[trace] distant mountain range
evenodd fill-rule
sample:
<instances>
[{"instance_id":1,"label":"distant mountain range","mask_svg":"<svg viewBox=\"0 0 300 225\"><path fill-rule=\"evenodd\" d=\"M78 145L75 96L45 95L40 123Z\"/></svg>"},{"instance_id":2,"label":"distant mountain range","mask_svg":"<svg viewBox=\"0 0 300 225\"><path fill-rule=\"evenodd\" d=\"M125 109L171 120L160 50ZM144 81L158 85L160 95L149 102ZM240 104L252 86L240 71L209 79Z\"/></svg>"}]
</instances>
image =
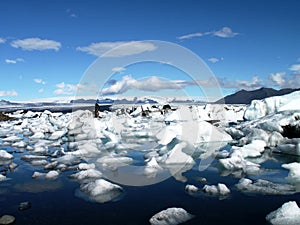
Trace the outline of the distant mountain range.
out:
<instances>
[{"instance_id":1,"label":"distant mountain range","mask_svg":"<svg viewBox=\"0 0 300 225\"><path fill-rule=\"evenodd\" d=\"M227 96L222 99L221 99L214 103L237 104L250 104L252 100L260 100L268 97L285 95L295 91L299 91L300 89L286 89L274 90L276 89L262 87L262 88L255 90L251 91L241 90L233 94Z\"/></svg>"}]
</instances>

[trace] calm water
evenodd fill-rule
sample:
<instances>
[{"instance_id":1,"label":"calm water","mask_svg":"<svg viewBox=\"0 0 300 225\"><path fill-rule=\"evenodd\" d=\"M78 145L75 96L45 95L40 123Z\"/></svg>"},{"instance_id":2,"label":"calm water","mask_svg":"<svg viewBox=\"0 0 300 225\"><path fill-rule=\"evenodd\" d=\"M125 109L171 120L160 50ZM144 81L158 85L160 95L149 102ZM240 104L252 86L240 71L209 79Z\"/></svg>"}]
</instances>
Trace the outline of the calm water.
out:
<instances>
[{"instance_id":1,"label":"calm water","mask_svg":"<svg viewBox=\"0 0 300 225\"><path fill-rule=\"evenodd\" d=\"M189 179L184 183L176 180L172 177L160 183L148 186L136 187L120 185L124 188L124 194L117 200L103 204L87 201L79 190L79 183L67 177L75 171L63 172L58 179L51 181L46 181L42 179L32 179L31 177L34 171L43 171L42 167L35 167L19 159L24 153L13 152L17 149L6 147L1 147L14 154L14 160L19 166L13 173L7 172L8 181L0 182L0 214L10 214L16 217L16 225L68 225L98 224L105 225L135 225L150 224L149 219L156 213L169 207L182 207L195 216L195 218L185 223L191 225L214 225L219 224L242 225L250 225L268 224L265 220L265 215L278 208L284 203L291 200L300 202L300 194L285 196L272 196L240 193L234 186L239 179L232 176L220 176L216 161L206 171L198 172L197 165L183 175ZM220 182L226 184L231 191L230 197L223 200L203 194L192 196L186 193L184 189L186 184L193 184L201 188L204 185L199 182L200 177L205 177L208 184L216 184ZM284 182L284 177L288 174L287 170L282 170L280 166L282 162L273 160L262 163L267 170L258 176L249 177L253 179L262 178L267 178L272 181ZM32 205L30 209L23 211L18 210L19 202L30 201ZM133 153L137 158L142 158L139 154ZM289 161L286 157L281 159Z\"/></svg>"}]
</instances>

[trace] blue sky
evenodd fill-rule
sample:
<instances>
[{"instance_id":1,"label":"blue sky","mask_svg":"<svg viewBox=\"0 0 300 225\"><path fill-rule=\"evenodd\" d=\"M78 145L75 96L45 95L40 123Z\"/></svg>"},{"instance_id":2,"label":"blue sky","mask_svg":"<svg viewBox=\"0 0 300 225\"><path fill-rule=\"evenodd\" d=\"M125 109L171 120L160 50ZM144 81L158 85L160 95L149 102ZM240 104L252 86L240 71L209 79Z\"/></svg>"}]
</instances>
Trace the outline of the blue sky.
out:
<instances>
[{"instance_id":1,"label":"blue sky","mask_svg":"<svg viewBox=\"0 0 300 225\"><path fill-rule=\"evenodd\" d=\"M224 96L240 89L254 89L264 86L278 88L300 88L300 2L296 0L273 0L219 1L215 0L205 1L148 0L140 1L105 1L51 0L32 1L10 0L12 1L0 1L0 74L1 78L0 99L15 101L56 97L73 96L86 85L82 83L82 78L92 63L106 51L121 44L132 43L139 43L138 51L154 51L156 48L143 40L159 40L175 43L192 51L204 61L218 80ZM183 84L183 80L189 81L186 75L173 68L166 69L163 65L149 66L149 64L114 69L115 74L108 79L115 90L114 94L122 95L140 93L147 87L144 94L148 94L157 89L153 94L172 95L179 94L181 89L191 95L202 95L191 81ZM179 84L179 89L173 86ZM108 84L104 87L109 88Z\"/></svg>"}]
</instances>

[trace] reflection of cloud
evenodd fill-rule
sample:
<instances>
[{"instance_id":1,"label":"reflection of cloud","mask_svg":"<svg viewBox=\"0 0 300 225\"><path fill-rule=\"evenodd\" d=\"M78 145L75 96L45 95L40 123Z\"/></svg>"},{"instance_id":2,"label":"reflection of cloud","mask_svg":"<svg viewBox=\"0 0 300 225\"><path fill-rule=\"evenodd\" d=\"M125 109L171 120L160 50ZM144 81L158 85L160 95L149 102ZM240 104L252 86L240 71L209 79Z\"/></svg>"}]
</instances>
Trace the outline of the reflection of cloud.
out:
<instances>
[{"instance_id":1,"label":"reflection of cloud","mask_svg":"<svg viewBox=\"0 0 300 225\"><path fill-rule=\"evenodd\" d=\"M16 40L12 42L11 41L11 46L15 48L20 48L23 50L29 50L27 51L36 50L41 50L39 51L46 50L53 50L57 51L60 49L61 45L62 44L56 41L44 39L36 38L28 38L26 39L20 40Z\"/></svg>"},{"instance_id":2,"label":"reflection of cloud","mask_svg":"<svg viewBox=\"0 0 300 225\"><path fill-rule=\"evenodd\" d=\"M32 181L25 183L20 183L13 186L15 187L13 187L16 191L23 192L34 193L38 193L48 191L54 191L59 189L63 187L63 183L60 181L42 181L38 180L40 181Z\"/></svg>"},{"instance_id":3,"label":"reflection of cloud","mask_svg":"<svg viewBox=\"0 0 300 225\"><path fill-rule=\"evenodd\" d=\"M117 57L134 55L149 51L153 51L157 48L154 44L149 42L135 41L123 42L125 41L117 41L115 42L103 42L93 43L88 46L81 47L77 47L78 52L79 51L86 52L93 55L97 56L106 57Z\"/></svg>"}]
</instances>

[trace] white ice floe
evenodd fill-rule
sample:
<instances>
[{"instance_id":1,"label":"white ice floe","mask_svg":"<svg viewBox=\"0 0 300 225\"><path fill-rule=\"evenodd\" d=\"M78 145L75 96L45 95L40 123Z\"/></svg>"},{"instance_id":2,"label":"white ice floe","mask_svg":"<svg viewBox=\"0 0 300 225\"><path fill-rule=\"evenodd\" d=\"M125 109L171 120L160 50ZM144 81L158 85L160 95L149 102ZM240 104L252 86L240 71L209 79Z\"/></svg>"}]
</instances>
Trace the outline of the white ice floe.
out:
<instances>
[{"instance_id":1,"label":"white ice floe","mask_svg":"<svg viewBox=\"0 0 300 225\"><path fill-rule=\"evenodd\" d=\"M133 159L129 157L121 156L116 156L111 155L107 156L104 156L98 159L97 162L97 163L101 164L103 168L106 168L114 170L118 168L119 167L130 165L132 162L133 164Z\"/></svg>"},{"instance_id":2,"label":"white ice floe","mask_svg":"<svg viewBox=\"0 0 300 225\"><path fill-rule=\"evenodd\" d=\"M95 164L93 163L87 164L89 163L81 163L78 165L78 169L81 170L95 169Z\"/></svg>"},{"instance_id":3,"label":"white ice floe","mask_svg":"<svg viewBox=\"0 0 300 225\"><path fill-rule=\"evenodd\" d=\"M26 142L22 140L23 141L20 141L16 142L11 145L12 147L21 148L26 148L27 147L27 143Z\"/></svg>"},{"instance_id":4,"label":"white ice floe","mask_svg":"<svg viewBox=\"0 0 300 225\"><path fill-rule=\"evenodd\" d=\"M43 173L35 171L32 176L32 178L39 178L47 176L46 175L46 173Z\"/></svg>"},{"instance_id":5,"label":"white ice floe","mask_svg":"<svg viewBox=\"0 0 300 225\"><path fill-rule=\"evenodd\" d=\"M266 216L266 220L272 224L275 225L293 225L300 224L300 209L295 201L291 201L285 203L278 209L270 213Z\"/></svg>"},{"instance_id":6,"label":"white ice floe","mask_svg":"<svg viewBox=\"0 0 300 225\"><path fill-rule=\"evenodd\" d=\"M252 193L256 193L270 195L290 195L295 193L296 191L294 186L286 184L275 183L265 180L260 179L255 182L251 180L246 178L242 178L238 183L236 186L240 191L245 192Z\"/></svg>"},{"instance_id":7,"label":"white ice floe","mask_svg":"<svg viewBox=\"0 0 300 225\"><path fill-rule=\"evenodd\" d=\"M58 172L54 170L50 171L45 175L46 180L47 179L52 179L50 180L55 179L59 176L59 172Z\"/></svg>"},{"instance_id":8,"label":"white ice floe","mask_svg":"<svg viewBox=\"0 0 300 225\"><path fill-rule=\"evenodd\" d=\"M174 208L169 208L158 213L151 217L149 221L151 224L152 225L175 225L186 222L187 221L193 218L194 216L186 211L186 210L182 208L178 208L172 207Z\"/></svg>"},{"instance_id":9,"label":"white ice floe","mask_svg":"<svg viewBox=\"0 0 300 225\"><path fill-rule=\"evenodd\" d=\"M5 176L1 174L0 175L0 182L3 181L5 181L7 179L6 176Z\"/></svg>"},{"instance_id":10,"label":"white ice floe","mask_svg":"<svg viewBox=\"0 0 300 225\"><path fill-rule=\"evenodd\" d=\"M242 152L238 150L236 150L231 153L229 158L221 159L219 159L220 164L224 167L224 169L233 171L236 170L241 170L245 172L246 174L248 170L254 171L253 170L259 171L260 169L260 165L249 161L244 159Z\"/></svg>"},{"instance_id":11,"label":"white ice floe","mask_svg":"<svg viewBox=\"0 0 300 225\"><path fill-rule=\"evenodd\" d=\"M206 185L203 187L203 191L208 194L218 196L225 196L230 194L230 191L225 184L220 183L217 185Z\"/></svg>"},{"instance_id":12,"label":"white ice floe","mask_svg":"<svg viewBox=\"0 0 300 225\"><path fill-rule=\"evenodd\" d=\"M15 142L20 141L24 138L17 136L13 135L5 138L2 138L2 141L5 142Z\"/></svg>"},{"instance_id":13,"label":"white ice floe","mask_svg":"<svg viewBox=\"0 0 300 225\"><path fill-rule=\"evenodd\" d=\"M9 160L9 159L13 159L13 155L4 150L0 150L0 159Z\"/></svg>"},{"instance_id":14,"label":"white ice floe","mask_svg":"<svg viewBox=\"0 0 300 225\"><path fill-rule=\"evenodd\" d=\"M290 171L287 178L288 181L293 184L300 183L300 163L294 162L293 163L285 164L282 165L283 168L290 170Z\"/></svg>"},{"instance_id":15,"label":"white ice floe","mask_svg":"<svg viewBox=\"0 0 300 225\"><path fill-rule=\"evenodd\" d=\"M65 129L57 131L56 131L52 133L48 139L51 140L58 140L58 139L63 137L65 134L66 136L67 130Z\"/></svg>"},{"instance_id":16,"label":"white ice floe","mask_svg":"<svg viewBox=\"0 0 300 225\"><path fill-rule=\"evenodd\" d=\"M103 179L97 179L97 180L90 182L86 184L82 184L80 187L80 190L85 193L88 194L91 199L99 203L104 203L112 200L116 198L122 193L123 189L118 185L109 182Z\"/></svg>"},{"instance_id":17,"label":"white ice floe","mask_svg":"<svg viewBox=\"0 0 300 225\"><path fill-rule=\"evenodd\" d=\"M79 181L94 179L97 179L102 177L102 173L100 171L93 169L88 169L86 170L80 171L76 173L71 175L71 177L78 180Z\"/></svg>"},{"instance_id":18,"label":"white ice floe","mask_svg":"<svg viewBox=\"0 0 300 225\"><path fill-rule=\"evenodd\" d=\"M185 187L185 191L190 194L193 194L198 192L199 190L199 188L194 185L187 184Z\"/></svg>"}]
</instances>

